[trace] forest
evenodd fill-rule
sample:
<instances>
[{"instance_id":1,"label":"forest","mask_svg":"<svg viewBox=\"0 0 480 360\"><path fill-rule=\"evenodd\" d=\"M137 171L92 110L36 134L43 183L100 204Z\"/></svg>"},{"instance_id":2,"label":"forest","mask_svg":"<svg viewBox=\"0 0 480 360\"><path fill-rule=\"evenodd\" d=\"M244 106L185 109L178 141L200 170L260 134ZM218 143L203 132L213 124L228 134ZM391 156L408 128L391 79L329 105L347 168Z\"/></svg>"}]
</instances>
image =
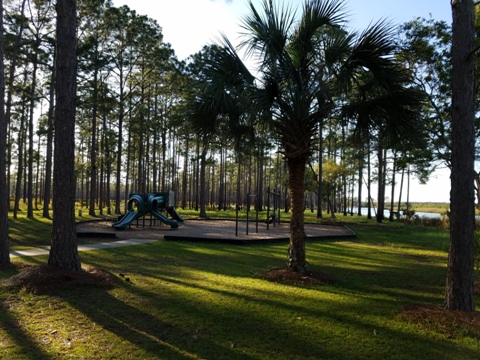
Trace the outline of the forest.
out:
<instances>
[{"instance_id":1,"label":"forest","mask_svg":"<svg viewBox=\"0 0 480 360\"><path fill-rule=\"evenodd\" d=\"M289 209L288 173L281 141L276 133L250 114L234 125L228 121L216 121L212 135L200 131L194 114L196 102L213 74L207 71L222 52L222 45L208 45L185 61L179 61L170 45L163 42L161 24L124 6L119 8L104 0L78 0L77 49L77 101L75 141L76 202L91 214L122 213L130 192L175 191L177 208L223 209L246 205L248 196L255 193L259 210L266 205L268 188L282 193L282 208ZM317 210L320 218L323 211L357 213L361 206L373 206L373 198L381 214L384 207L399 213L408 203L408 182L413 175L424 182L437 166L450 166L450 55L451 25L431 19L413 19L397 28L391 28L389 23L378 23L376 31L387 31L395 65L405 70L404 86L417 93L416 114L410 126L415 130L396 139L384 130L382 122L361 123L358 113L339 106L347 102L359 104L360 89L331 97L331 113L314 127L312 150L305 174L304 207ZM52 166L55 104L54 95L55 67L55 8L53 2L42 0L6 0L4 9L7 140L7 187L14 216L24 208L32 218L34 209L43 208L43 216L51 216ZM324 71L322 82L333 82L333 68ZM325 40L352 34L325 33ZM376 184L377 193L370 192L372 184ZM351 41L361 41L361 35ZM392 193L384 193L388 186Z\"/></svg>"}]
</instances>

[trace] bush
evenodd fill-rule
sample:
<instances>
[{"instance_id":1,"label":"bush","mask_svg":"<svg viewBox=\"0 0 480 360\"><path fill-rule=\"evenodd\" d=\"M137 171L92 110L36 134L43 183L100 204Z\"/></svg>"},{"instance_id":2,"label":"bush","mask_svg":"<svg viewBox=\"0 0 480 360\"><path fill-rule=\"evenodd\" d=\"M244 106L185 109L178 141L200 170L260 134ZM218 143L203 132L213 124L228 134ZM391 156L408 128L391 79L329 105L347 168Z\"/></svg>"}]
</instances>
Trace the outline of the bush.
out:
<instances>
[{"instance_id":1,"label":"bush","mask_svg":"<svg viewBox=\"0 0 480 360\"><path fill-rule=\"evenodd\" d=\"M402 213L404 217L408 220L410 220L414 217L415 213L415 211L414 210L402 209Z\"/></svg>"}]
</instances>

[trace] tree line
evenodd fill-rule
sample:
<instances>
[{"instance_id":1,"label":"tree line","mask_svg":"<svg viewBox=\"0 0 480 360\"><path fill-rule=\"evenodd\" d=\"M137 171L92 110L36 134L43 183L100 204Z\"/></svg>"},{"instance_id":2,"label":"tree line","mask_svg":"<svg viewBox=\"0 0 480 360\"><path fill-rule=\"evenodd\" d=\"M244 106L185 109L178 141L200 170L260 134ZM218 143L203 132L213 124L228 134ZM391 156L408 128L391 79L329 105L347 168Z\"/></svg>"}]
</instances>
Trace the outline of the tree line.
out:
<instances>
[{"instance_id":1,"label":"tree line","mask_svg":"<svg viewBox=\"0 0 480 360\"><path fill-rule=\"evenodd\" d=\"M78 2L77 46L78 66L77 70L76 163L76 199L93 215L106 212L121 213L130 192L174 190L180 207L200 207L200 186L201 158L206 156L206 205L220 209L240 201L245 205L247 193L258 193L259 208L263 206L267 187L281 187L284 200L288 203L287 178L278 161L279 142L269 130L255 134L255 142L243 137L237 147L243 151L240 155L229 141L228 128L221 129L224 133L211 141L212 145L205 149L198 135L192 131L188 121L191 90L203 82L206 75L202 68L218 49L216 45L206 47L183 62L178 61L171 46L163 42L161 26L152 19L139 14L125 6L116 9L109 0L83 0ZM7 129L7 186L11 207L16 217L19 210L26 207L28 217L33 217L33 209L43 207L43 216L50 217L53 144L55 57L55 16L54 1L8 1L5 10L5 70L7 82L6 105ZM338 113L318 127L319 151L311 162L305 205L320 204L330 212L351 209L352 189L356 189L353 197L356 205L367 199L376 198L378 194L362 194L360 185L366 183L368 188L380 178L380 187L393 182L395 174L415 173L424 180L430 171L431 154L423 147L409 147L415 151L392 150L385 148L378 164L366 175L366 153L370 152L369 165L376 161L378 135L371 131L368 149L361 146L364 142L354 140L355 127L348 121L337 121ZM243 184L239 201L236 197L236 178ZM241 163L240 174L233 163ZM274 172L276 177L269 176L267 172ZM319 194L319 185L325 190Z\"/></svg>"},{"instance_id":2,"label":"tree line","mask_svg":"<svg viewBox=\"0 0 480 360\"><path fill-rule=\"evenodd\" d=\"M387 185L391 185L390 210L394 210L394 197L402 194L395 194L396 185L403 185L403 176L413 173L425 180L436 165L443 164L454 169L452 133L452 79L451 25L418 18L396 30L390 23L381 20L360 32L347 31L345 13L341 1L306 1L300 17L266 0L258 10L253 5L243 24L248 34L241 45L249 55L257 59L259 76L254 76L228 39L217 45L206 46L186 61L179 61L170 45L163 42L161 24L124 6L117 8L108 0L60 1L37 0L6 0L3 12L4 87L2 125L5 151L5 198L15 217L25 201L29 219L35 207L43 206L43 216L49 217L52 192L52 177L67 183L62 192L53 193L53 207L72 215L61 206L63 197L75 199L88 208L90 215L106 212L120 213L129 193L174 190L180 207L196 207L204 217L207 206L220 209L245 203L249 194L256 194L258 207L262 208L267 187L274 187L280 191L291 214L291 234L288 263L295 271L305 271L307 265L304 246L303 212L307 203L316 205L319 218L325 206L331 214L340 209L346 214L365 199L377 198L377 221L383 221ZM68 33L75 46L75 79L75 88L65 91L76 99L73 106L64 98L65 74L72 74L72 63L62 64L63 49L60 39ZM73 174L69 174L68 147L62 148L59 134L72 137ZM73 129L64 128L59 116L70 119L74 110ZM472 183L479 176L473 171L467 173ZM73 25L75 35L59 27ZM371 194L372 182L377 182L377 194ZM61 15L62 4L71 12ZM60 104L66 106L64 115L60 115ZM368 194L361 194L365 182Z\"/></svg>"}]
</instances>

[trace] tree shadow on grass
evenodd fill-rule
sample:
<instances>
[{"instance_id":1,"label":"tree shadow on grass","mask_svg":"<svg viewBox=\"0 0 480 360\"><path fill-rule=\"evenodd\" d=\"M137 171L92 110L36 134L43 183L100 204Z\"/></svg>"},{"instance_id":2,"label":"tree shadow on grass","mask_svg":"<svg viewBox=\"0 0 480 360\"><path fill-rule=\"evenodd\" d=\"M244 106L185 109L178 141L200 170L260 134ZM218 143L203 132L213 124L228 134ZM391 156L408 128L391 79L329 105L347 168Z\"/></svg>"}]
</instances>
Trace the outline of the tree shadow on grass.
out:
<instances>
[{"instance_id":1,"label":"tree shadow on grass","mask_svg":"<svg viewBox=\"0 0 480 360\"><path fill-rule=\"evenodd\" d=\"M6 359L11 358L16 358L25 356L27 358L42 360L52 359L52 356L42 349L36 341L22 329L22 327L19 323L19 319L15 318L8 307L8 302L2 301L0 303L0 327L7 336L10 340L16 344L16 348L12 349L8 347L2 346L2 352L1 356ZM0 334L0 343L4 344L4 340L8 343L8 339L3 339Z\"/></svg>"},{"instance_id":2,"label":"tree shadow on grass","mask_svg":"<svg viewBox=\"0 0 480 360\"><path fill-rule=\"evenodd\" d=\"M137 304L142 304L141 292L137 293L133 285L126 281L120 281L114 275L97 268L90 268L80 272L70 272L47 266L30 268L0 283L4 285L15 286L39 295L46 295L60 300L60 305L65 302L80 313L66 318L66 322L78 322L74 324L66 324L75 335L71 335L72 349L69 355L76 357L75 348L87 349L87 357L98 358L106 356L112 358L120 358L127 355L134 358L145 358L145 356L153 358L178 359L207 358L250 359L252 358L226 346L221 346L198 335L195 329L185 330L153 314L144 311L138 306L132 306L111 294L110 290L127 290ZM92 331L96 332L94 336L95 341L92 341ZM49 357L37 357L42 360ZM40 348L38 354L43 354ZM32 341L31 347L36 344Z\"/></svg>"},{"instance_id":3,"label":"tree shadow on grass","mask_svg":"<svg viewBox=\"0 0 480 360\"><path fill-rule=\"evenodd\" d=\"M14 300L2 297L0 299L0 344L2 344L2 352L0 356L7 358L12 358L22 356L33 358L31 354L35 354L35 359L44 360L53 358L52 356L42 349L38 342L23 330L21 323L22 319L18 319L13 313L11 307L14 306ZM5 273L11 275L18 274L20 270L26 268L21 264L10 264L0 266L0 270ZM14 348L4 344L8 344L12 342L16 344ZM1 333L7 334L4 337Z\"/></svg>"}]
</instances>

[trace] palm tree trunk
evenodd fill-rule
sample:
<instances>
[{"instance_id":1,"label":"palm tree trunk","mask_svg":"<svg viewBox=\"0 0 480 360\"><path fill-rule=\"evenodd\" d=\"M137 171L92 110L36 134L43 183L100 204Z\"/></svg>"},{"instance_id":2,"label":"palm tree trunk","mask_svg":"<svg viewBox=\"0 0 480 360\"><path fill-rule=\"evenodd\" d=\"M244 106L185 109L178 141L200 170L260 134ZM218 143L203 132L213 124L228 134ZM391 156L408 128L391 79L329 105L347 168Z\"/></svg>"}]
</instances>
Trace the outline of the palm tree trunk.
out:
<instances>
[{"instance_id":1,"label":"palm tree trunk","mask_svg":"<svg viewBox=\"0 0 480 360\"><path fill-rule=\"evenodd\" d=\"M304 229L304 181L305 169L307 158L304 156L291 159L290 157L287 161L289 180L289 188L291 208L290 225L290 246L288 252L288 267L293 270L299 272L305 272L307 267L305 248L306 235Z\"/></svg>"}]
</instances>

